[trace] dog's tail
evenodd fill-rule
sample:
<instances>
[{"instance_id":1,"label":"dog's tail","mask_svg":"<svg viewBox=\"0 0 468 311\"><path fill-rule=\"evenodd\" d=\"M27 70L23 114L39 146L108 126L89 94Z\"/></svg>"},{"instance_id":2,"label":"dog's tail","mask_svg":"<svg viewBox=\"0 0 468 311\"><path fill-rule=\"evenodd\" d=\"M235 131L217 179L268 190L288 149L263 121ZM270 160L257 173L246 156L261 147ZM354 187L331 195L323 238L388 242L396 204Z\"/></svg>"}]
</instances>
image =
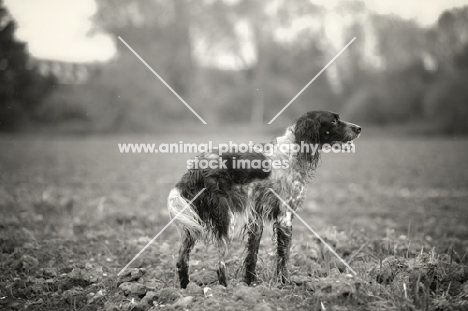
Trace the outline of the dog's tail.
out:
<instances>
[{"instance_id":1,"label":"dog's tail","mask_svg":"<svg viewBox=\"0 0 468 311\"><path fill-rule=\"evenodd\" d=\"M180 234L190 234L190 236L197 239L202 238L204 230L201 219L197 213L194 209L193 205L188 202L180 193L179 189L173 188L170 192L168 199L167 207L171 218L177 217L174 222L180 230Z\"/></svg>"}]
</instances>

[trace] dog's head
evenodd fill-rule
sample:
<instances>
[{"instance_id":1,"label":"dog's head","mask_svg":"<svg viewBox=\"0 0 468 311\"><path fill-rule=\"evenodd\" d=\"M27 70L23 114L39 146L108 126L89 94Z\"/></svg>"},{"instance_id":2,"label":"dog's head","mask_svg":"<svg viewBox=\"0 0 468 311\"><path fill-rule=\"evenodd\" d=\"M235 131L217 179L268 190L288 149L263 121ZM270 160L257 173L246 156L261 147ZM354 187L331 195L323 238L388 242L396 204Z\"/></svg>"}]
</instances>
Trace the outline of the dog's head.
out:
<instances>
[{"instance_id":1,"label":"dog's head","mask_svg":"<svg viewBox=\"0 0 468 311\"><path fill-rule=\"evenodd\" d=\"M355 139L358 138L361 132L362 128L358 125L341 120L338 114L326 111L311 111L306 113L297 119L294 124L294 130L295 142L299 145L302 141L305 144L318 144L320 145L338 143L346 143Z\"/></svg>"}]
</instances>

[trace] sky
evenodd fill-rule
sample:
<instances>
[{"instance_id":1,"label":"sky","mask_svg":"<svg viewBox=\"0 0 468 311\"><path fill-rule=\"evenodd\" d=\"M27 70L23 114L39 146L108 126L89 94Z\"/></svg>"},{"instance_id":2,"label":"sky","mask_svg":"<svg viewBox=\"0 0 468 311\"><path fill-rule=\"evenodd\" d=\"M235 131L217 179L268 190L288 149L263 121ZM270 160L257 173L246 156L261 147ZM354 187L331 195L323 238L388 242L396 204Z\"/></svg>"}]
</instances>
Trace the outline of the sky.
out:
<instances>
[{"instance_id":1,"label":"sky","mask_svg":"<svg viewBox=\"0 0 468 311\"><path fill-rule=\"evenodd\" d=\"M442 11L459 6L468 5L468 0L366 0L361 1L365 3L367 7L381 14L387 14L391 13L399 15L404 18L409 19L413 19L423 26L428 26L436 22L438 17ZM339 4L340 0L312 0L312 2L331 8Z\"/></svg>"},{"instance_id":2,"label":"sky","mask_svg":"<svg viewBox=\"0 0 468 311\"><path fill-rule=\"evenodd\" d=\"M111 58L115 53L116 38L112 38L101 33L89 34L92 27L90 17L96 12L96 5L94 0L5 0L4 2L18 24L16 35L18 39L28 43L29 52L35 57L46 59L55 59L63 61L78 62L106 61ZM415 19L420 25L428 26L436 22L437 18L442 11L456 6L467 5L468 0L367 0L363 1L368 8L382 14L393 13L409 19ZM322 5L331 10L344 0L310 0L314 3Z\"/></svg>"},{"instance_id":3,"label":"sky","mask_svg":"<svg viewBox=\"0 0 468 311\"><path fill-rule=\"evenodd\" d=\"M19 40L27 42L29 51L34 57L46 59L56 59L64 61L75 62L104 61L112 57L115 52L114 40L103 34L87 35L92 28L90 17L96 12L96 5L94 0L4 0L7 8L17 22L18 27L15 34Z\"/></svg>"}]
</instances>

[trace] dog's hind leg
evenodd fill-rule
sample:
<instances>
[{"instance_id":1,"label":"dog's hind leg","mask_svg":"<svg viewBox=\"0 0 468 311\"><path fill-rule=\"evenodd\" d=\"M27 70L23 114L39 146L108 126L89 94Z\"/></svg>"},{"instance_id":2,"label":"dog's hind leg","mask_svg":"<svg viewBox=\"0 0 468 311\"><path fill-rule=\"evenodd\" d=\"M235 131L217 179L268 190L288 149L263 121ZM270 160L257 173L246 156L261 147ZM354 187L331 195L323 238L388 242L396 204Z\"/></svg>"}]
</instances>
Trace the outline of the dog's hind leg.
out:
<instances>
[{"instance_id":1,"label":"dog's hind leg","mask_svg":"<svg viewBox=\"0 0 468 311\"><path fill-rule=\"evenodd\" d=\"M181 288L186 288L189 282L189 261L190 253L196 241L190 234L188 231L183 232L182 243L179 252L179 257L176 265L178 269L179 280L180 282Z\"/></svg>"},{"instance_id":2,"label":"dog's hind leg","mask_svg":"<svg viewBox=\"0 0 468 311\"><path fill-rule=\"evenodd\" d=\"M260 220L252 223L247 229L248 236L247 249L247 255L244 261L244 267L245 271L244 280L247 284L251 284L252 282L256 280L256 271L257 257L259 249L260 241L262 236L263 230L263 224Z\"/></svg>"},{"instance_id":3,"label":"dog's hind leg","mask_svg":"<svg viewBox=\"0 0 468 311\"><path fill-rule=\"evenodd\" d=\"M219 284L224 286L227 287L226 272L226 268L225 261L227 256L229 252L229 241L227 236L225 236L218 239L217 243L219 260L218 261L218 268L217 272L218 276Z\"/></svg>"},{"instance_id":4,"label":"dog's hind leg","mask_svg":"<svg viewBox=\"0 0 468 311\"><path fill-rule=\"evenodd\" d=\"M279 216L274 224L274 234L276 235L277 249L277 271L276 269L277 278L282 282L286 282L289 277L288 267L288 263L290 254L291 241L292 237L292 212L285 212L284 214Z\"/></svg>"}]
</instances>

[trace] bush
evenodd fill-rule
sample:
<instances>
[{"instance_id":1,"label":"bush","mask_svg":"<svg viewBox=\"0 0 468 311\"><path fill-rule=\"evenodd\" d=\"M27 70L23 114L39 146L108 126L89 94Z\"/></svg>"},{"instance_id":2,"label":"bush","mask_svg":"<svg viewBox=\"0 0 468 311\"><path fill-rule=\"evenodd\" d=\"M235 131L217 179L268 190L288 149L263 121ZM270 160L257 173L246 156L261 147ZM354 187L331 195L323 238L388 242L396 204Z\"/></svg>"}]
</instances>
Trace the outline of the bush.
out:
<instances>
[{"instance_id":1,"label":"bush","mask_svg":"<svg viewBox=\"0 0 468 311\"><path fill-rule=\"evenodd\" d=\"M344 107L345 114L357 122L362 122L380 125L394 123L403 123L416 120L421 120L423 117L423 103L424 93L428 85L431 78L421 65L415 65L401 71L391 72L387 75L371 76L363 80L362 86L359 90L354 92Z\"/></svg>"},{"instance_id":2,"label":"bush","mask_svg":"<svg viewBox=\"0 0 468 311\"><path fill-rule=\"evenodd\" d=\"M104 85L94 84L78 84L74 85L59 85L54 92L50 94L36 112L35 116L36 120L46 124L58 125L62 128L70 125L71 128L89 131L103 131L116 130L123 126L124 116L128 109L128 105L121 101L116 91L109 87Z\"/></svg>"},{"instance_id":3,"label":"bush","mask_svg":"<svg viewBox=\"0 0 468 311\"><path fill-rule=\"evenodd\" d=\"M466 85L466 81L467 77L460 75L449 77L446 76L439 79L428 91L424 100L424 113L428 120L440 131L447 134L462 133L468 133L468 122L466 121L468 118L468 89Z\"/></svg>"}]
</instances>

